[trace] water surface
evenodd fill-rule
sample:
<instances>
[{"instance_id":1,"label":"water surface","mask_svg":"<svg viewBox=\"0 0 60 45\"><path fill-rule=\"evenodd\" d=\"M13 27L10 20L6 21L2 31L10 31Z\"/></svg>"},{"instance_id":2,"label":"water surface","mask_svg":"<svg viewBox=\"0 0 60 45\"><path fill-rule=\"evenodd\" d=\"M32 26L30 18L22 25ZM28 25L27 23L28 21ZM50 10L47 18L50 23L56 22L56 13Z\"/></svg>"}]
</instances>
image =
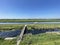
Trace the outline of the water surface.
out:
<instances>
[{"instance_id":1,"label":"water surface","mask_svg":"<svg viewBox=\"0 0 60 45\"><path fill-rule=\"evenodd\" d=\"M4 22L0 22L0 24L60 24L60 22L7 22L9 23Z\"/></svg>"}]
</instances>

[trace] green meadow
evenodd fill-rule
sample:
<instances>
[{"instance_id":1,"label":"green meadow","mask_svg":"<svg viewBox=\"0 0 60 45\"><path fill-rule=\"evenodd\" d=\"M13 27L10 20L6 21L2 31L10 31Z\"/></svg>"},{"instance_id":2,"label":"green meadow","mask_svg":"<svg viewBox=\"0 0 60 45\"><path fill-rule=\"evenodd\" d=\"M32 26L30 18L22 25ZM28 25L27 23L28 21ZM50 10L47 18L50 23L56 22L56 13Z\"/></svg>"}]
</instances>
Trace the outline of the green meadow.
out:
<instances>
[{"instance_id":1,"label":"green meadow","mask_svg":"<svg viewBox=\"0 0 60 45\"><path fill-rule=\"evenodd\" d=\"M31 30L31 29L35 28L33 29L51 29L60 28L60 24L29 24L28 23L27 28ZM0 32L2 29L2 31L6 30L19 29L21 30L24 26L24 24L0 24Z\"/></svg>"},{"instance_id":2,"label":"green meadow","mask_svg":"<svg viewBox=\"0 0 60 45\"><path fill-rule=\"evenodd\" d=\"M36 34L34 35L30 33L31 34L25 34L20 44L21 45L60 45L60 34L54 34L56 33L52 34L50 33L46 34L48 33L44 33ZM59 28L60 30L60 24L28 24L27 26L28 30L35 29L52 29ZM24 25L20 24L0 24L0 31L4 31L9 30L18 29L22 30L22 29ZM13 40L8 40L0 39L0 45L16 45L17 41L17 39Z\"/></svg>"},{"instance_id":3,"label":"green meadow","mask_svg":"<svg viewBox=\"0 0 60 45\"><path fill-rule=\"evenodd\" d=\"M25 34L23 39L20 44L21 45L60 45L60 35L54 34L49 34L43 33L41 34L34 35L30 34ZM16 40L5 40L1 39L0 41L0 45L16 45Z\"/></svg>"},{"instance_id":4,"label":"green meadow","mask_svg":"<svg viewBox=\"0 0 60 45\"><path fill-rule=\"evenodd\" d=\"M0 22L60 22L60 19L0 19Z\"/></svg>"}]
</instances>

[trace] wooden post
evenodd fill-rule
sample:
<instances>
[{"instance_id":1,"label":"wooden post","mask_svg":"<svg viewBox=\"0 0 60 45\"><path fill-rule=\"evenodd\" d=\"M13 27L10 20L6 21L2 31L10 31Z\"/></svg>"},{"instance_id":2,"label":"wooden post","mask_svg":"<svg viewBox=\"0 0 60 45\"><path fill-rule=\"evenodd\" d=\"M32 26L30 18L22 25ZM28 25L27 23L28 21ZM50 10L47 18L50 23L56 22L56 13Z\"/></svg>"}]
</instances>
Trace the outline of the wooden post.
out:
<instances>
[{"instance_id":1,"label":"wooden post","mask_svg":"<svg viewBox=\"0 0 60 45\"><path fill-rule=\"evenodd\" d=\"M17 40L17 45L19 45L22 39L27 27L27 25L25 25L20 34Z\"/></svg>"}]
</instances>

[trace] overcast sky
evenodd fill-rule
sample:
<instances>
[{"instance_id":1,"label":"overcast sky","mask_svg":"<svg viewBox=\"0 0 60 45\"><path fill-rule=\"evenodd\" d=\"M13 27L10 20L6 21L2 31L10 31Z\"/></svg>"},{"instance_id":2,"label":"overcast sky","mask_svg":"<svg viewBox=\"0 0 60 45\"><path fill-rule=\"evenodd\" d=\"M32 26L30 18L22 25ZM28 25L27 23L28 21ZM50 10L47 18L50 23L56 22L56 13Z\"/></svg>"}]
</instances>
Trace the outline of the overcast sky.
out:
<instances>
[{"instance_id":1,"label":"overcast sky","mask_svg":"<svg viewBox=\"0 0 60 45\"><path fill-rule=\"evenodd\" d=\"M27 18L60 18L60 0L0 0L0 19L7 19L5 18L13 19L14 17L14 19Z\"/></svg>"}]
</instances>

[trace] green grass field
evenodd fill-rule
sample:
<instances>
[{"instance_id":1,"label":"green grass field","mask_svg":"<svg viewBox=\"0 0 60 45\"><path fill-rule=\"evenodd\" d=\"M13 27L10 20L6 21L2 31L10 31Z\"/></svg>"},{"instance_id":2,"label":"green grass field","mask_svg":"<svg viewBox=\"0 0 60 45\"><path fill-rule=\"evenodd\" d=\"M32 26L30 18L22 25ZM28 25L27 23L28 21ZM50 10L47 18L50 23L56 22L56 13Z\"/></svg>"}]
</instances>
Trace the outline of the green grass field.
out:
<instances>
[{"instance_id":1,"label":"green grass field","mask_svg":"<svg viewBox=\"0 0 60 45\"><path fill-rule=\"evenodd\" d=\"M60 19L0 19L0 22L60 22Z\"/></svg>"},{"instance_id":2,"label":"green grass field","mask_svg":"<svg viewBox=\"0 0 60 45\"><path fill-rule=\"evenodd\" d=\"M25 34L23 39L20 44L21 45L60 45L60 34L50 34L43 33L34 35L30 34ZM27 27L28 29L29 30L34 29L32 28L37 29L51 29L60 28L60 24L31 24L26 26L29 26ZM24 25L18 24L4 24L6 25L2 24L4 25L1 24L0 26L0 30L4 31L7 30L18 29L22 29ZM16 45L16 43L17 39L13 40L8 40L0 39L0 45Z\"/></svg>"},{"instance_id":3,"label":"green grass field","mask_svg":"<svg viewBox=\"0 0 60 45\"><path fill-rule=\"evenodd\" d=\"M21 45L60 45L60 35L54 34L47 34L43 33L41 34L34 35L30 34L25 34L23 39L20 44ZM16 45L16 40L2 40L1 38L0 43L0 45Z\"/></svg>"},{"instance_id":4,"label":"green grass field","mask_svg":"<svg viewBox=\"0 0 60 45\"><path fill-rule=\"evenodd\" d=\"M31 31L32 28L37 29L49 29L60 28L60 24L31 24L27 25L28 29L30 29ZM0 24L0 31L3 30L3 31L6 30L18 29L22 29L24 25L20 24Z\"/></svg>"}]
</instances>

